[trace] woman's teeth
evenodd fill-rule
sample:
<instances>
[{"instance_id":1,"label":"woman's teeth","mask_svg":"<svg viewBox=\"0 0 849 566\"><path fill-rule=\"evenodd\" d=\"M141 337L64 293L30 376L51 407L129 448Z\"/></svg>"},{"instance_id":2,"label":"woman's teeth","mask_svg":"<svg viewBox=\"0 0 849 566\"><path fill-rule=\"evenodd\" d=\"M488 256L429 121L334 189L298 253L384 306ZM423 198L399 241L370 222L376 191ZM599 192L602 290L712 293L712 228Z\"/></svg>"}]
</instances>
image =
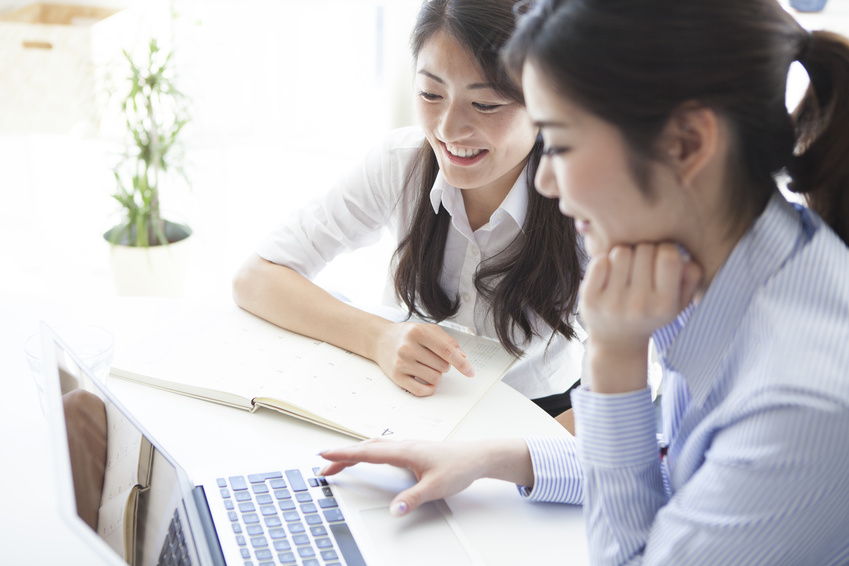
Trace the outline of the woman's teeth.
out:
<instances>
[{"instance_id":1,"label":"woman's teeth","mask_svg":"<svg viewBox=\"0 0 849 566\"><path fill-rule=\"evenodd\" d=\"M446 148L448 152L455 156L465 158L474 157L481 153L482 149L471 149L461 148L447 144L446 143Z\"/></svg>"}]
</instances>

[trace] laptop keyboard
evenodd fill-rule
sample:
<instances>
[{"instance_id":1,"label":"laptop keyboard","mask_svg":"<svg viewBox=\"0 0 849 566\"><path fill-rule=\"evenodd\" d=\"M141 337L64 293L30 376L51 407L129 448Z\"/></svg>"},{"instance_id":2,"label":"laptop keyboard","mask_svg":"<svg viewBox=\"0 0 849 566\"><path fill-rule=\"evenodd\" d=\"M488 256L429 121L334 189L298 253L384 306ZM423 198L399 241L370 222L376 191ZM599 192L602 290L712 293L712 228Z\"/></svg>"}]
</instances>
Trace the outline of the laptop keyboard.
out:
<instances>
[{"instance_id":1,"label":"laptop keyboard","mask_svg":"<svg viewBox=\"0 0 849 566\"><path fill-rule=\"evenodd\" d=\"M168 533L163 543L160 555L157 562L157 566L191 566L191 564L181 523L177 510L176 509L170 523Z\"/></svg>"},{"instance_id":2,"label":"laptop keyboard","mask_svg":"<svg viewBox=\"0 0 849 566\"><path fill-rule=\"evenodd\" d=\"M363 559L326 480L317 476L318 468L304 474L298 469L217 479L217 483L245 566L299 565L304 566L318 566L365 565Z\"/></svg>"}]
</instances>

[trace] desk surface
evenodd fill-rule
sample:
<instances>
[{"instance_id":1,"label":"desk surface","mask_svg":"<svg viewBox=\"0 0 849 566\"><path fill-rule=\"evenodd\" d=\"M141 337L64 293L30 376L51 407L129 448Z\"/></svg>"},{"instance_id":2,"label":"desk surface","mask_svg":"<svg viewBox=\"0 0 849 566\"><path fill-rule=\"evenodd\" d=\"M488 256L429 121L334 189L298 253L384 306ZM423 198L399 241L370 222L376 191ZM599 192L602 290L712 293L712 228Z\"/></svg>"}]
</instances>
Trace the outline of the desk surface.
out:
<instances>
[{"instance_id":1,"label":"desk surface","mask_svg":"<svg viewBox=\"0 0 849 566\"><path fill-rule=\"evenodd\" d=\"M0 353L3 393L0 397L0 498L0 553L3 563L47 564L60 557L65 564L96 564L96 560L62 523L53 500L55 492L46 423L23 354L25 339L37 330L40 319L54 325L72 322L99 324L113 330L120 339L144 330L144 324L176 299L116 299L97 304L44 303L0 308ZM277 454L296 457L316 454L319 450L352 443L352 438L268 410L249 413L113 378L109 385L193 477L222 464L222 453L231 461L272 466ZM520 499L513 484L491 480L480 480L467 490L447 500L464 534L479 550L488 564L546 563L579 564L589 563L580 507L529 503ZM468 416L454 437L460 439L536 435L560 435L566 432L532 403L506 385L499 383ZM130 326L119 321L134 320Z\"/></svg>"}]
</instances>

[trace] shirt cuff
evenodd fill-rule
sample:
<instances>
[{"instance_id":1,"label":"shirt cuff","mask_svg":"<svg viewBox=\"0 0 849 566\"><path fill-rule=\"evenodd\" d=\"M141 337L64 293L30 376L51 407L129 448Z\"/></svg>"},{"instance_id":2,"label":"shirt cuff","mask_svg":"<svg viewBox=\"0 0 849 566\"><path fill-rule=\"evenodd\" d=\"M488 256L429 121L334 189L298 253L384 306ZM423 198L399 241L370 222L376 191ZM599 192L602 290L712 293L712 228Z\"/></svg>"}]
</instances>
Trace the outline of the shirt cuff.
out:
<instances>
[{"instance_id":1,"label":"shirt cuff","mask_svg":"<svg viewBox=\"0 0 849 566\"><path fill-rule=\"evenodd\" d=\"M541 501L574 504L581 504L583 500L583 472L577 457L576 444L573 436L553 438L525 438L531 458L534 474L534 487L517 486L521 496L532 501Z\"/></svg>"},{"instance_id":2,"label":"shirt cuff","mask_svg":"<svg viewBox=\"0 0 849 566\"><path fill-rule=\"evenodd\" d=\"M651 397L651 391L648 387L638 391L622 394L600 394L585 390L577 390L572 393L572 399L575 416L578 451L582 462L586 465L607 467L640 466L660 456L657 442L655 412Z\"/></svg>"}]
</instances>

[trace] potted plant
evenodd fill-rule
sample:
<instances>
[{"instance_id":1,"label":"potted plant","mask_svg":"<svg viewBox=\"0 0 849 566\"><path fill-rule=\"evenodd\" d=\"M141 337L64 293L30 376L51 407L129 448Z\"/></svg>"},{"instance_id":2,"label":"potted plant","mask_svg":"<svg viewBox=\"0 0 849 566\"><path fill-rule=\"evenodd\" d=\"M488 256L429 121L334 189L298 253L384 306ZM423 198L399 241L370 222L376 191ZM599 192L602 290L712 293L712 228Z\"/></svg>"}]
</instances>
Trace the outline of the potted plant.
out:
<instances>
[{"instance_id":1,"label":"potted plant","mask_svg":"<svg viewBox=\"0 0 849 566\"><path fill-rule=\"evenodd\" d=\"M123 55L128 65L128 80L119 91L122 116L126 126L127 147L125 153L113 170L117 188L112 196L120 205L122 219L120 223L106 232L103 237L111 244L112 271L118 293L122 295L178 295L182 293L186 261L184 248L191 231L188 227L162 218L160 210L160 191L164 182L177 178L188 183L181 161L180 135L189 120L188 101L175 86L172 51L162 51L155 39L151 39L139 65L126 50Z\"/></svg>"}]
</instances>

